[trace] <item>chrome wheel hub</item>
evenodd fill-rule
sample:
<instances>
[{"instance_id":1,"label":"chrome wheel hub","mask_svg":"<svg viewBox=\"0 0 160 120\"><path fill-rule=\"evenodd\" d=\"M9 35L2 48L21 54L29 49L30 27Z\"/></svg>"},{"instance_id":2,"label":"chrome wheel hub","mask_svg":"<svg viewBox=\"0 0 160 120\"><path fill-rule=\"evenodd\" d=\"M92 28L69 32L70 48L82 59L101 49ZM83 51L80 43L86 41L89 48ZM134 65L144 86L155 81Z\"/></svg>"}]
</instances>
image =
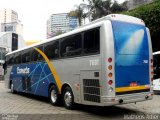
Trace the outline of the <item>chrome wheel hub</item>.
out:
<instances>
[{"instance_id":1,"label":"chrome wheel hub","mask_svg":"<svg viewBox=\"0 0 160 120\"><path fill-rule=\"evenodd\" d=\"M13 94L13 82L11 85L11 91Z\"/></svg>"},{"instance_id":2,"label":"chrome wheel hub","mask_svg":"<svg viewBox=\"0 0 160 120\"><path fill-rule=\"evenodd\" d=\"M67 106L71 106L70 105L72 101L72 96L70 92L66 92L64 96L64 99Z\"/></svg>"},{"instance_id":3,"label":"chrome wheel hub","mask_svg":"<svg viewBox=\"0 0 160 120\"><path fill-rule=\"evenodd\" d=\"M52 90L51 93L51 99L53 103L55 103L57 99L57 95L55 90Z\"/></svg>"}]
</instances>

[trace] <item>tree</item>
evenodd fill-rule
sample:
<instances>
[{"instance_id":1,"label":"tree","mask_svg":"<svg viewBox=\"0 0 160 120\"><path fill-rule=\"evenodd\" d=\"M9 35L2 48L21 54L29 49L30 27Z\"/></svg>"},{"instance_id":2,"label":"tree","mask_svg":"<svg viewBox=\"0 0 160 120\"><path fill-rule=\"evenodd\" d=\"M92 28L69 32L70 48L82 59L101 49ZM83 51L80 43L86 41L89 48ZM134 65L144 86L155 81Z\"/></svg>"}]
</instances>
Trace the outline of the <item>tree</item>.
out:
<instances>
[{"instance_id":1,"label":"tree","mask_svg":"<svg viewBox=\"0 0 160 120\"><path fill-rule=\"evenodd\" d=\"M145 5L140 6L130 11L124 12L122 13L125 14L132 16L137 17L143 20L144 20L144 21L146 25L150 30L152 41L152 47L154 52L159 51L160 51L160 47L159 46L160 42L159 37L160 39L160 26L159 28L160 20L160 2L159 0L155 0L153 3Z\"/></svg>"},{"instance_id":2,"label":"tree","mask_svg":"<svg viewBox=\"0 0 160 120\"><path fill-rule=\"evenodd\" d=\"M92 17L92 20L94 20L102 17L112 13L123 12L121 11L127 10L127 2L121 3L123 4L118 4L118 2L116 1L112 2L112 0L87 0L88 3L88 7L87 5L89 12L88 10L88 14ZM85 1L86 1L86 0L82 0Z\"/></svg>"},{"instance_id":3,"label":"tree","mask_svg":"<svg viewBox=\"0 0 160 120\"><path fill-rule=\"evenodd\" d=\"M88 13L87 13L90 17L91 15L91 20L94 20L101 17L105 14L103 1L101 0L87 0L88 4L87 8L88 6ZM111 6L108 4L110 4L109 1L112 1L110 0L106 1L109 3L107 4L105 2L105 5ZM82 0L84 1L86 0Z\"/></svg>"},{"instance_id":4,"label":"tree","mask_svg":"<svg viewBox=\"0 0 160 120\"><path fill-rule=\"evenodd\" d=\"M76 6L78 5L74 6L76 7L76 9L69 12L68 16L71 17L77 17L78 18L79 26L83 25L82 24L82 19L85 19L87 15L84 11L86 11L84 10L88 8L86 4L79 4L81 5Z\"/></svg>"},{"instance_id":5,"label":"tree","mask_svg":"<svg viewBox=\"0 0 160 120\"><path fill-rule=\"evenodd\" d=\"M112 13L116 13L124 11L128 10L127 9L127 2L125 2L121 4L120 4L116 1L115 1L110 9Z\"/></svg>"},{"instance_id":6,"label":"tree","mask_svg":"<svg viewBox=\"0 0 160 120\"><path fill-rule=\"evenodd\" d=\"M62 34L64 33L60 30L59 30L57 31L55 36Z\"/></svg>"}]
</instances>

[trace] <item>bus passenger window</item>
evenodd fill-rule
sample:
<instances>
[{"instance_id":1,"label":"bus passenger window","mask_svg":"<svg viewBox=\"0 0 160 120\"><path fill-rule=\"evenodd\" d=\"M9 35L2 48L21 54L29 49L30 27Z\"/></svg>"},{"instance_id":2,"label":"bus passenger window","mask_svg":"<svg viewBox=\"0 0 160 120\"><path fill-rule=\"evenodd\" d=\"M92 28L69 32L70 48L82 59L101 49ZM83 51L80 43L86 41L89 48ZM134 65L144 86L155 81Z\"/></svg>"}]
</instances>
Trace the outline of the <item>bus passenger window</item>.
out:
<instances>
[{"instance_id":1,"label":"bus passenger window","mask_svg":"<svg viewBox=\"0 0 160 120\"><path fill-rule=\"evenodd\" d=\"M31 61L41 61L43 59L42 55L36 50L34 48L31 52ZM41 46L36 48L41 49L39 50L43 51L43 47Z\"/></svg>"},{"instance_id":2,"label":"bus passenger window","mask_svg":"<svg viewBox=\"0 0 160 120\"><path fill-rule=\"evenodd\" d=\"M100 37L99 28L94 29L89 31L86 31L84 34L84 53L88 54L92 53L96 54L94 53L99 53L100 49Z\"/></svg>"},{"instance_id":3,"label":"bus passenger window","mask_svg":"<svg viewBox=\"0 0 160 120\"><path fill-rule=\"evenodd\" d=\"M7 65L9 65L9 66L14 64L14 60L13 56L8 56L7 59Z\"/></svg>"},{"instance_id":4,"label":"bus passenger window","mask_svg":"<svg viewBox=\"0 0 160 120\"><path fill-rule=\"evenodd\" d=\"M50 59L54 59L59 57L59 41L53 41L44 45L44 52L46 56Z\"/></svg>"},{"instance_id":5,"label":"bus passenger window","mask_svg":"<svg viewBox=\"0 0 160 120\"><path fill-rule=\"evenodd\" d=\"M20 64L21 62L21 54L17 54L19 55L15 55L14 64Z\"/></svg>"},{"instance_id":6,"label":"bus passenger window","mask_svg":"<svg viewBox=\"0 0 160 120\"><path fill-rule=\"evenodd\" d=\"M26 51L28 52L24 52L22 56L22 63L25 63L30 62L30 51Z\"/></svg>"},{"instance_id":7,"label":"bus passenger window","mask_svg":"<svg viewBox=\"0 0 160 120\"><path fill-rule=\"evenodd\" d=\"M73 36L64 39L61 43L61 56L63 57L72 56L81 55L82 49L82 38L81 34L77 34L79 35L76 35L72 37Z\"/></svg>"}]
</instances>

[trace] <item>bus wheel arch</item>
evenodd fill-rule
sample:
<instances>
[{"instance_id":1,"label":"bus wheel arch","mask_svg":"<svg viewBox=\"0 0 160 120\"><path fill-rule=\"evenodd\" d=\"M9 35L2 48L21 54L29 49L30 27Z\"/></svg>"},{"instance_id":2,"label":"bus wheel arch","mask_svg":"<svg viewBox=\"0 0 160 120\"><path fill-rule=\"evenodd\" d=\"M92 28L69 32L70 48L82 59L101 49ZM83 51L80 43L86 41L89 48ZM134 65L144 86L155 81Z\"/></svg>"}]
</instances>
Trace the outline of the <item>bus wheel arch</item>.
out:
<instances>
[{"instance_id":1,"label":"bus wheel arch","mask_svg":"<svg viewBox=\"0 0 160 120\"><path fill-rule=\"evenodd\" d=\"M61 101L61 97L59 93L58 89L54 83L51 83L48 88L48 97L50 101L51 104L55 106L59 105Z\"/></svg>"},{"instance_id":2,"label":"bus wheel arch","mask_svg":"<svg viewBox=\"0 0 160 120\"><path fill-rule=\"evenodd\" d=\"M66 108L72 110L70 109L74 109L75 104L74 103L74 95L72 89L68 84L64 84L62 87L62 91L61 89L63 103L65 107Z\"/></svg>"}]
</instances>

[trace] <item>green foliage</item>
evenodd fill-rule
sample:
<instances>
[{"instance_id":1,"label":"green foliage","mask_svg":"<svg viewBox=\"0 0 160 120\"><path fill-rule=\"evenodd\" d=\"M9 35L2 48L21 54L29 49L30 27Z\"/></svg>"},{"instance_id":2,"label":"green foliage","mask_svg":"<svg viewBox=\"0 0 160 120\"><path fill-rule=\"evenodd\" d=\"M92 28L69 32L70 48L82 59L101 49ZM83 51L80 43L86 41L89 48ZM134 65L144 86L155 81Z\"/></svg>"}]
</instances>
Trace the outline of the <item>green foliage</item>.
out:
<instances>
[{"instance_id":1,"label":"green foliage","mask_svg":"<svg viewBox=\"0 0 160 120\"><path fill-rule=\"evenodd\" d=\"M63 34L64 33L60 30L57 31L55 36Z\"/></svg>"},{"instance_id":2,"label":"green foliage","mask_svg":"<svg viewBox=\"0 0 160 120\"><path fill-rule=\"evenodd\" d=\"M120 4L115 0L114 1L110 0L84 0L82 1L86 1L88 2L87 7L88 5L88 13L91 17L93 19L91 19L92 21L107 15L113 13L121 12L127 10L126 2L125 2L121 4Z\"/></svg>"},{"instance_id":3,"label":"green foliage","mask_svg":"<svg viewBox=\"0 0 160 120\"><path fill-rule=\"evenodd\" d=\"M151 31L151 35L153 35L157 33L158 32L160 32L160 25L159 27L160 23L160 1L158 1L151 4L142 6L141 6L131 11L123 13L125 14L137 17L142 19L142 21L143 19L147 27L149 27L150 31Z\"/></svg>"},{"instance_id":4,"label":"green foliage","mask_svg":"<svg viewBox=\"0 0 160 120\"><path fill-rule=\"evenodd\" d=\"M150 30L152 39L153 50L156 51L157 51L157 48L160 47L156 45L159 43L158 39L160 36L160 1L158 0L150 4L141 6L133 10L126 12L123 13L125 14L137 17L142 19L142 21L143 19L146 25Z\"/></svg>"},{"instance_id":5,"label":"green foliage","mask_svg":"<svg viewBox=\"0 0 160 120\"><path fill-rule=\"evenodd\" d=\"M77 6L76 7L75 5L76 9L69 12L68 15L70 17L77 17L79 22L79 24L81 27L82 19L84 19L86 18L86 13L84 13L84 11L87 7L87 5L85 4L81 4Z\"/></svg>"}]
</instances>

